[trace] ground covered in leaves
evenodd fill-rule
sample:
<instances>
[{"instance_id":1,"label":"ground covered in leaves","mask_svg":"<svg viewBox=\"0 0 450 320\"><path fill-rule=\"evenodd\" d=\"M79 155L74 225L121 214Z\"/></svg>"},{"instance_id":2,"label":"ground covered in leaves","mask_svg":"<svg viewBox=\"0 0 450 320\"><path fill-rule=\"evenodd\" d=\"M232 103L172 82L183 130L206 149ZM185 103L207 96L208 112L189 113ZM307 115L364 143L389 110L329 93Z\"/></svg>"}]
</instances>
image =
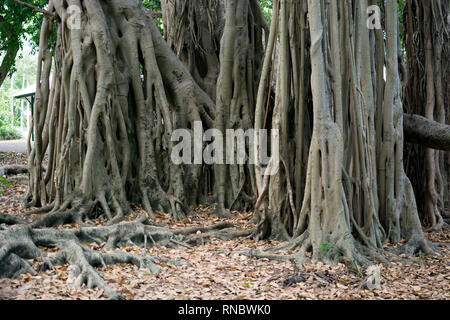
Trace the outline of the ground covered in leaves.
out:
<instances>
[{"instance_id":1,"label":"ground covered in leaves","mask_svg":"<svg viewBox=\"0 0 450 320\"><path fill-rule=\"evenodd\" d=\"M131 265L115 265L97 269L109 286L129 299L163 300L174 299L180 300L189 299L279 299L283 300L324 299L345 299L349 300L364 299L450 299L450 251L448 247L441 248L442 256L432 257L414 257L408 264L393 262L391 266L381 266L381 290L361 289L362 277L356 270L342 264L334 266L307 263L302 269L296 270L290 262L280 262L263 259L252 259L235 253L250 249L261 249L278 243L258 242L248 239L225 241L212 239L203 245L193 248L181 246L175 250L162 247L144 248L124 248L123 250L146 256L170 258L178 264L158 264L164 269L163 273L155 275ZM35 275L25 274L16 279L0 279L0 299L16 300L107 299L103 291L84 287L77 289L72 286L74 279L70 277L71 271L68 264ZM195 209L197 214L182 222L176 222L170 219L168 215L158 214L154 222L167 226L172 229L210 225L225 221L210 214L213 208L201 207ZM13 184L4 190L4 196L0 197L0 212L22 217L26 210L22 209L20 201L26 189L25 185ZM12 164L25 164L26 158L21 155L0 153L0 166ZM251 213L234 213L237 219L228 221L243 229L250 228ZM445 229L442 233L426 234L431 241L450 244L450 229ZM101 252L107 252L103 245L85 245ZM55 250L45 249L50 258L57 254ZM77 225L66 225L61 228L77 228ZM37 270L40 262L35 262L33 269ZM105 222L98 220L96 224L101 225Z\"/></svg>"}]
</instances>

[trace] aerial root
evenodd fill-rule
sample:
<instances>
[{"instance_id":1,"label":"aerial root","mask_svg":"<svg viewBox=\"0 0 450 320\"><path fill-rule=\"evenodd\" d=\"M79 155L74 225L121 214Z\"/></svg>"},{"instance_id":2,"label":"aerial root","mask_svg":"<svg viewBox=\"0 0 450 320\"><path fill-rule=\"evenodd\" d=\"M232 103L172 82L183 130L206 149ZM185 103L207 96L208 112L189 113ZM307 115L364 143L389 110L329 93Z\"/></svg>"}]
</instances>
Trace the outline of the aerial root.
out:
<instances>
[{"instance_id":1,"label":"aerial root","mask_svg":"<svg viewBox=\"0 0 450 320\"><path fill-rule=\"evenodd\" d=\"M170 213L171 217L179 221L185 220L193 211L187 206L179 199L173 195L169 194L162 189L156 192L152 192L147 190L147 188L143 188L144 190L142 191L144 208L151 219L155 217L154 211L157 210L161 212L165 212ZM155 205L152 206L150 203L150 199L154 200Z\"/></svg>"},{"instance_id":2,"label":"aerial root","mask_svg":"<svg viewBox=\"0 0 450 320\"><path fill-rule=\"evenodd\" d=\"M434 256L441 255L436 245L432 243L423 237L417 237L419 238L412 237L407 243L398 248L392 249L393 253L400 255L401 254L405 254L410 257L422 252L425 255L430 256Z\"/></svg>"},{"instance_id":3,"label":"aerial root","mask_svg":"<svg viewBox=\"0 0 450 320\"><path fill-rule=\"evenodd\" d=\"M224 206L219 204L212 213L212 214L217 216L218 218L225 219L235 219L236 217L232 214L230 210L225 208Z\"/></svg>"},{"instance_id":4,"label":"aerial root","mask_svg":"<svg viewBox=\"0 0 450 320\"><path fill-rule=\"evenodd\" d=\"M302 246L302 245L305 241L305 239L308 235L308 233L306 232L300 236L295 238L288 242L280 244L280 245L269 247L264 249L264 251L269 252L276 252L293 250L297 248Z\"/></svg>"}]
</instances>

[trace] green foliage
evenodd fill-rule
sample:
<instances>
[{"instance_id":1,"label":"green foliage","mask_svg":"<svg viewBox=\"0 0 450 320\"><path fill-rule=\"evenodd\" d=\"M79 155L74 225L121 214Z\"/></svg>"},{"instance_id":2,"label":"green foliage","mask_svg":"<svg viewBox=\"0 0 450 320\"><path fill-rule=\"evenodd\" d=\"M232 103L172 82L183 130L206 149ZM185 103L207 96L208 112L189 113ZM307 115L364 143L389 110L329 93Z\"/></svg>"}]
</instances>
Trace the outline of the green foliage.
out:
<instances>
[{"instance_id":1,"label":"green foliage","mask_svg":"<svg viewBox=\"0 0 450 320\"><path fill-rule=\"evenodd\" d=\"M10 126L13 120L11 114L11 112L6 108L5 108L3 103L2 102L2 98L3 98L7 95L3 95L1 91L0 94L0 128L4 128L5 127Z\"/></svg>"},{"instance_id":2,"label":"green foliage","mask_svg":"<svg viewBox=\"0 0 450 320\"><path fill-rule=\"evenodd\" d=\"M5 104L4 97L1 95L7 96L8 101L5 103L10 106L12 94L18 90L22 90L23 88L35 83L36 79L37 67L37 54L34 49L32 45L28 41L23 43L23 48L18 54L15 61L14 74L14 78L11 84L11 78L5 80L0 89L0 105ZM15 91L10 88L12 84Z\"/></svg>"},{"instance_id":3,"label":"green foliage","mask_svg":"<svg viewBox=\"0 0 450 320\"><path fill-rule=\"evenodd\" d=\"M32 55L33 51L27 43L24 43L24 49L20 52L19 57L16 61L15 73L12 80L11 78L5 80L0 88L0 127L16 127L23 125L27 128L27 117L22 113L29 109L29 104L23 100L13 100L13 95L32 84L36 82L37 64L37 59L36 55ZM8 129L4 129L4 136L11 136L15 138L18 136L12 131L14 130L10 128ZM22 103L26 103L23 106L23 111L22 108ZM14 103L14 108L12 107L12 103ZM14 109L14 115L12 112Z\"/></svg>"},{"instance_id":4,"label":"green foliage","mask_svg":"<svg viewBox=\"0 0 450 320\"><path fill-rule=\"evenodd\" d=\"M23 138L22 134L21 133L18 129L11 127L7 126L5 127L0 127L0 140L19 140Z\"/></svg>"},{"instance_id":5,"label":"green foliage","mask_svg":"<svg viewBox=\"0 0 450 320\"><path fill-rule=\"evenodd\" d=\"M25 41L29 41L35 51L36 50L39 37L40 27L42 20L42 15L35 13L31 10L10 0L0 0L0 55L4 54L9 49L21 49ZM8 67L10 73L15 71L15 57L12 57L12 61L2 61L4 66ZM48 0L29 0L26 2L39 7L43 7L47 4Z\"/></svg>"},{"instance_id":6,"label":"green foliage","mask_svg":"<svg viewBox=\"0 0 450 320\"><path fill-rule=\"evenodd\" d=\"M161 11L161 4L160 0L142 0L143 4L149 9L155 11Z\"/></svg>"},{"instance_id":7,"label":"green foliage","mask_svg":"<svg viewBox=\"0 0 450 320\"><path fill-rule=\"evenodd\" d=\"M0 176L0 196L4 196L5 194L5 189L11 186L11 185L7 179L6 177Z\"/></svg>"},{"instance_id":8,"label":"green foliage","mask_svg":"<svg viewBox=\"0 0 450 320\"><path fill-rule=\"evenodd\" d=\"M360 278L364 279L364 276L360 268L359 264L355 261L354 260L353 265L354 267L360 277Z\"/></svg>"},{"instance_id":9,"label":"green foliage","mask_svg":"<svg viewBox=\"0 0 450 320\"><path fill-rule=\"evenodd\" d=\"M273 5L277 5L275 4L277 3L272 0L260 0L260 5L263 13L265 17L267 22L269 25L271 24L273 8Z\"/></svg>"},{"instance_id":10,"label":"green foliage","mask_svg":"<svg viewBox=\"0 0 450 320\"><path fill-rule=\"evenodd\" d=\"M160 0L142 0L143 3L145 7L146 7L150 10L155 12L159 12L163 9L161 9L161 4ZM159 18L154 20L162 35L163 33L163 22L161 18Z\"/></svg>"}]
</instances>

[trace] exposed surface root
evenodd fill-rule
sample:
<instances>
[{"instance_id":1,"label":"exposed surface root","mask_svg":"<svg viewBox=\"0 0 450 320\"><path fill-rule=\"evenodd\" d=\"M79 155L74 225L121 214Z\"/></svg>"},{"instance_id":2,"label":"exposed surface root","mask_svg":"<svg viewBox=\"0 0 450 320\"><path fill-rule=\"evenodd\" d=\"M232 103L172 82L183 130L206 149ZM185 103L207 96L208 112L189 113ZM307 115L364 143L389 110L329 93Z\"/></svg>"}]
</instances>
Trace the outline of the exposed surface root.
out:
<instances>
[{"instance_id":1,"label":"exposed surface root","mask_svg":"<svg viewBox=\"0 0 450 320\"><path fill-rule=\"evenodd\" d=\"M111 299L118 299L123 300L124 298L109 287L94 267L97 266L106 266L106 262L104 260L102 255L91 250L83 247L78 243L74 241L64 241L59 244L60 251L54 261L52 261L51 265L59 265L67 262L72 265L73 269L71 277L76 278L74 285L80 288L84 283L89 289L97 288L104 289L107 296Z\"/></svg>"},{"instance_id":2,"label":"exposed surface root","mask_svg":"<svg viewBox=\"0 0 450 320\"><path fill-rule=\"evenodd\" d=\"M238 254L246 256L250 258L262 259L266 259L283 262L291 261L299 270L304 267L305 263L312 262L323 262L330 265L334 265L341 263L345 265L351 270L360 273L362 268L368 268L376 263L380 263L387 266L391 266L391 261L403 261L395 255L375 249L371 249L366 247L361 246L358 242L354 241L355 244L351 254L347 253L342 249L333 247L324 247L319 259L311 251L312 248L310 242L307 238L297 238L292 241L273 247L266 248L264 251L250 250L238 252ZM296 248L298 248L295 252L287 254L286 251L291 251ZM270 253L272 252L279 252L277 253ZM285 253L281 253L283 250Z\"/></svg>"},{"instance_id":3,"label":"exposed surface root","mask_svg":"<svg viewBox=\"0 0 450 320\"><path fill-rule=\"evenodd\" d=\"M76 241L63 241L58 244L60 250L55 259L50 263L49 267L56 265L60 265L67 262L73 267L71 276L76 279L74 283L75 287L80 287L84 284L90 289L95 288L104 289L107 296L111 299L124 299L124 297L112 290L103 279L95 267L102 267L106 268L107 265L122 263L126 263L134 265L142 269L147 269L154 274L160 273L162 269L154 263L158 258L143 257L135 254L122 252L108 253L101 253L81 245ZM45 264L44 269L48 266Z\"/></svg>"},{"instance_id":4,"label":"exposed surface root","mask_svg":"<svg viewBox=\"0 0 450 320\"><path fill-rule=\"evenodd\" d=\"M3 224L9 225L24 224L25 222L21 219L17 217L5 214L0 214L0 225Z\"/></svg>"},{"instance_id":5,"label":"exposed surface root","mask_svg":"<svg viewBox=\"0 0 450 320\"><path fill-rule=\"evenodd\" d=\"M77 223L82 224L84 210L81 208L74 208L70 210L57 211L49 213L35 220L32 224L32 228L48 228L62 225L67 224Z\"/></svg>"},{"instance_id":6,"label":"exposed surface root","mask_svg":"<svg viewBox=\"0 0 450 320\"><path fill-rule=\"evenodd\" d=\"M198 227L173 230L146 224L146 218L144 217L135 221L100 227L84 227L75 229L35 228L36 223L30 225L19 224L7 227L0 231L0 277L14 278L25 273L36 274L28 260L41 261L41 269L45 270L66 263L72 266L72 277L77 288L86 285L89 289L96 288L102 289L110 299L123 299L123 297L109 287L96 268L104 268L109 265L126 263L134 265L142 269L147 269L154 274L162 272L162 268L156 264L160 262L170 262L163 258L142 256L134 253L127 252L129 247L145 247L162 246L172 248L182 245L189 248L193 245L204 244L208 238L228 239L250 235L253 230L243 231L234 231L229 229L234 225L226 222L207 227ZM44 248L58 248L55 258L48 259ZM91 249L89 244L94 244L104 247L105 250L98 251ZM117 248L126 248L126 251L109 251ZM45 217L56 217L55 213ZM65 215L60 211L59 216Z\"/></svg>"},{"instance_id":7,"label":"exposed surface root","mask_svg":"<svg viewBox=\"0 0 450 320\"><path fill-rule=\"evenodd\" d=\"M2 173L8 176L12 175L27 174L28 172L28 167L24 165L8 165L0 168L0 173Z\"/></svg>"},{"instance_id":8,"label":"exposed surface root","mask_svg":"<svg viewBox=\"0 0 450 320\"><path fill-rule=\"evenodd\" d=\"M413 238L408 241L403 245L401 247L393 249L393 253L398 255L401 254L405 254L408 256L413 256L416 254L424 254L428 256L434 256L440 254L438 250L436 245L432 243L422 236L418 238Z\"/></svg>"},{"instance_id":9,"label":"exposed surface root","mask_svg":"<svg viewBox=\"0 0 450 320\"><path fill-rule=\"evenodd\" d=\"M212 231L205 234L195 235L190 236L186 241L191 245L201 245L205 244L206 240L209 239L215 238L223 241L227 241L239 238L248 238L254 233L254 229L244 230L238 230L222 229L224 230Z\"/></svg>"},{"instance_id":10,"label":"exposed surface root","mask_svg":"<svg viewBox=\"0 0 450 320\"><path fill-rule=\"evenodd\" d=\"M226 209L223 207L219 205L215 210L213 213L215 215L220 218L227 219L233 219L236 217L229 211L231 210Z\"/></svg>"}]
</instances>

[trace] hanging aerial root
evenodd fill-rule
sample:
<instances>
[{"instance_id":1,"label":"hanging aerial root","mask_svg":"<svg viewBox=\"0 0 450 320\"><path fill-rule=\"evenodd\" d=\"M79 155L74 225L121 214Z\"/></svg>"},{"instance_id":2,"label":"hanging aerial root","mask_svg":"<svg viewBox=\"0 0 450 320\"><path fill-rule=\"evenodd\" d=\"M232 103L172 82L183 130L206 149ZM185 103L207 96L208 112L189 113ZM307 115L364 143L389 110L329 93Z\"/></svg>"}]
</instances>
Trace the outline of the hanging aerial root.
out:
<instances>
[{"instance_id":1,"label":"hanging aerial root","mask_svg":"<svg viewBox=\"0 0 450 320\"><path fill-rule=\"evenodd\" d=\"M156 188L156 190L151 190L146 187L141 187L143 196L143 206L150 218L154 218L155 216L154 212L156 211L169 213L175 219L179 221L185 220L185 219L194 212L186 205L181 200L174 196L164 191L160 188Z\"/></svg>"}]
</instances>

